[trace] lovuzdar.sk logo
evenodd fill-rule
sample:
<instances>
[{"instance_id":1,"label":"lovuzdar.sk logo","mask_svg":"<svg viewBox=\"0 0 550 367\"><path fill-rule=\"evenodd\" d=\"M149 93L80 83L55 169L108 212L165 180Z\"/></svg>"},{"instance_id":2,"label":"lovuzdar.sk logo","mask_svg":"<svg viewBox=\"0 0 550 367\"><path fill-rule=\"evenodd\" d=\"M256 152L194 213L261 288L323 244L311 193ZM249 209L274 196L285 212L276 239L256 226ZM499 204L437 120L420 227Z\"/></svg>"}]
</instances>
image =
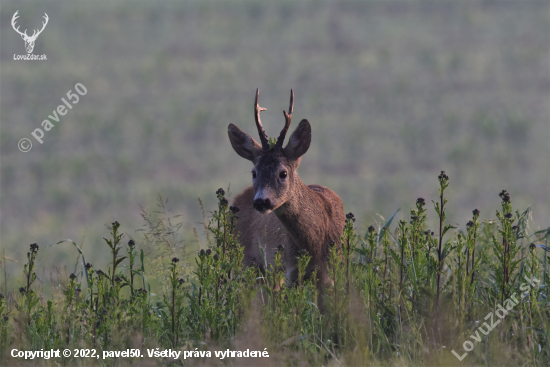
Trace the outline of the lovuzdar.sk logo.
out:
<instances>
[{"instance_id":1,"label":"lovuzdar.sk logo","mask_svg":"<svg viewBox=\"0 0 550 367\"><path fill-rule=\"evenodd\" d=\"M18 25L16 25L16 21L19 17L18 11L16 11L12 18L11 24L13 28L21 37L25 43L25 48L28 55L18 55L14 54L14 60L45 60L47 59L45 54L39 55L35 55L32 53L34 48L36 39L42 32L45 28L48 23L49 19L48 15L44 12L42 27L40 30L34 29L33 33L30 37L27 33L27 29L23 32L20 31Z\"/></svg>"}]
</instances>

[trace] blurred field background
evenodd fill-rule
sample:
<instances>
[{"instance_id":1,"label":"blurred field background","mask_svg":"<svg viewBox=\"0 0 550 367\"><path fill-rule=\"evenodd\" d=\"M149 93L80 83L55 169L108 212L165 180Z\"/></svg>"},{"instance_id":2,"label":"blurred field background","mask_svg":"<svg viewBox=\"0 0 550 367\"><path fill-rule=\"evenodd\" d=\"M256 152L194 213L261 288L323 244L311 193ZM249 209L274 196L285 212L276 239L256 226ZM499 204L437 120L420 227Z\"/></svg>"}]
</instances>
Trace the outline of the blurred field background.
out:
<instances>
[{"instance_id":1,"label":"blurred field background","mask_svg":"<svg viewBox=\"0 0 550 367\"><path fill-rule=\"evenodd\" d=\"M257 139L253 115L254 91L259 87L263 123L269 136L277 137L284 122L282 110L287 107L290 87L295 93L294 128L303 117L312 123L313 142L298 171L304 182L326 185L342 196L346 212L354 212L360 229L400 208L405 219L417 197L437 198L437 175L444 169L450 177L448 220L463 227L476 207L484 218L494 218L502 188L511 193L515 208L532 207L536 227L548 227L550 216L550 2L530 1L367 1L363 2L263 1L147 1L33 2L2 1L0 12L0 90L1 246L18 264L7 261L7 272L19 274L30 242L43 246L68 238L83 244L87 260L101 267L109 261L102 237L109 233L104 225L116 220L140 245L140 205L154 210L157 193L162 193L173 213L183 222L181 233L189 249L197 249L192 227L196 227L202 239L202 213L196 197L202 197L206 210L214 210L216 188L230 186L233 196L250 184L250 163L234 154L227 137L227 125L233 122ZM41 146L30 135L79 81L89 91L45 136ZM17 9L22 30L40 27L44 11L50 16L49 24L37 39L34 54L47 54L48 61L13 61L13 54L25 54L24 44L9 22ZM39 269L54 265L73 269L77 253L67 244L40 251ZM20 152L16 144L22 137L32 139L33 147L29 153Z\"/></svg>"}]
</instances>

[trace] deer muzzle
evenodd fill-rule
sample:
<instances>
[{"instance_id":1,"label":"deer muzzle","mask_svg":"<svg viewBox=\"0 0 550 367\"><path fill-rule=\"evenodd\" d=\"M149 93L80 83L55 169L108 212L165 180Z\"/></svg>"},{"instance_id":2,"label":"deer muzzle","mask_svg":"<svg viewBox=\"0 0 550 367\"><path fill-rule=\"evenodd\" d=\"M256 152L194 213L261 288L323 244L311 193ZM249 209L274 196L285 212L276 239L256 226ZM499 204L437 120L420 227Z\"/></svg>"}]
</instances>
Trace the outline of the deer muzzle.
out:
<instances>
[{"instance_id":1,"label":"deer muzzle","mask_svg":"<svg viewBox=\"0 0 550 367\"><path fill-rule=\"evenodd\" d=\"M269 198L255 198L253 204L254 209L263 214L273 209L273 206Z\"/></svg>"}]
</instances>

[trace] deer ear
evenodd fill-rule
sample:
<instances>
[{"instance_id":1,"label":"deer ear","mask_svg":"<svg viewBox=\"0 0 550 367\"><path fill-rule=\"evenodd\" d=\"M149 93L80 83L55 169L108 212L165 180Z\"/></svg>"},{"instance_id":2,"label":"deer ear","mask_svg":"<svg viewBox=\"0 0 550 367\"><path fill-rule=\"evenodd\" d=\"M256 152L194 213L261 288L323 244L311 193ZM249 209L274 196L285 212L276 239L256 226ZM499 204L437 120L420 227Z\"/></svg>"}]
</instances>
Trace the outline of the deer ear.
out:
<instances>
[{"instance_id":1,"label":"deer ear","mask_svg":"<svg viewBox=\"0 0 550 367\"><path fill-rule=\"evenodd\" d=\"M228 133L229 139L233 148L237 154L246 159L252 161L258 156L262 149L261 145L252 138L247 134L235 125L231 123L228 127Z\"/></svg>"},{"instance_id":2,"label":"deer ear","mask_svg":"<svg viewBox=\"0 0 550 367\"><path fill-rule=\"evenodd\" d=\"M311 141L311 127L309 123L305 118L299 124L295 130L290 137L288 143L284 149L285 154L289 159L293 160L297 160L306 153L310 145Z\"/></svg>"}]
</instances>

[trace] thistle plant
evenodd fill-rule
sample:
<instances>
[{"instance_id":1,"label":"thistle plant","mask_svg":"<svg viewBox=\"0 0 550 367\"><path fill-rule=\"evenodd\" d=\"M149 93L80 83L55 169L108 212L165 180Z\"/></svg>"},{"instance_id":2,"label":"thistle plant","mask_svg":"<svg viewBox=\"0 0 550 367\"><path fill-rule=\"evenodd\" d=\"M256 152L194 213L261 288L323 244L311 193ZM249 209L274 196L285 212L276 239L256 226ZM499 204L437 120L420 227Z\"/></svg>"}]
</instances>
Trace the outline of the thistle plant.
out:
<instances>
[{"instance_id":1,"label":"thistle plant","mask_svg":"<svg viewBox=\"0 0 550 367\"><path fill-rule=\"evenodd\" d=\"M425 239L423 230L425 226L426 215L425 202L425 198L417 198L416 203L416 209L412 210L411 209L410 231L410 240L412 247L411 253L413 260L418 257L424 243L425 243Z\"/></svg>"},{"instance_id":2,"label":"thistle plant","mask_svg":"<svg viewBox=\"0 0 550 367\"><path fill-rule=\"evenodd\" d=\"M458 320L463 321L466 304L467 281L469 281L466 269L467 265L467 250L468 248L466 239L463 233L459 232L457 235L457 243L455 247L456 251L455 266L453 269L454 290L453 295L455 303L458 305Z\"/></svg>"},{"instance_id":3,"label":"thistle plant","mask_svg":"<svg viewBox=\"0 0 550 367\"><path fill-rule=\"evenodd\" d=\"M128 241L128 248L127 250L129 262L130 278L130 282L129 284L132 298L134 295L134 275L135 271L134 268L135 258L137 254L135 250L135 241L132 239Z\"/></svg>"},{"instance_id":4,"label":"thistle plant","mask_svg":"<svg viewBox=\"0 0 550 367\"><path fill-rule=\"evenodd\" d=\"M451 225L444 225L446 218L445 207L447 200L444 194L445 189L449 186L449 177L445 173L445 171L442 171L438 178L440 186L439 189L439 202L432 201L434 204L434 208L439 218L439 232L438 255L437 284L437 288L436 309L439 310L440 301L441 279L441 273L443 268L445 257L450 253L451 249L450 244L446 244L445 248L443 248L443 238L449 229L456 228Z\"/></svg>"},{"instance_id":5,"label":"thistle plant","mask_svg":"<svg viewBox=\"0 0 550 367\"><path fill-rule=\"evenodd\" d=\"M470 282L472 286L475 280L476 264L477 266L475 255L475 249L477 237L477 233L480 225L479 222L480 211L477 209L473 209L473 216L472 220L468 222L466 226L467 230L467 242L468 246L467 267L466 269L467 273L471 273L471 278ZM471 269L469 269L470 260L470 253L471 255Z\"/></svg>"},{"instance_id":6,"label":"thistle plant","mask_svg":"<svg viewBox=\"0 0 550 367\"><path fill-rule=\"evenodd\" d=\"M435 286L436 280L438 265L438 260L432 256L432 249L437 249L437 239L434 238L435 233L427 229L424 233L426 241L425 246L426 272L426 279L427 289L432 289L432 281Z\"/></svg>"},{"instance_id":7,"label":"thistle plant","mask_svg":"<svg viewBox=\"0 0 550 367\"><path fill-rule=\"evenodd\" d=\"M356 263L358 274L362 275L361 283L364 284L365 289L364 292L368 303L372 302L376 297L376 291L380 283L378 277L376 275L382 262L376 257L377 243L377 237L376 229L372 225L368 227L366 235L366 241L359 237L363 243L362 247L356 249L356 252L362 255L360 262Z\"/></svg>"},{"instance_id":8,"label":"thistle plant","mask_svg":"<svg viewBox=\"0 0 550 367\"><path fill-rule=\"evenodd\" d=\"M467 232L467 240L466 238L467 245L466 274L469 278L469 285L467 288L466 298L465 303L469 299L473 299L476 290L477 284L475 275L481 258L476 259L476 248L477 236L478 230L480 226L479 220L480 212L478 209L474 209L472 213L474 218L466 224ZM471 263L470 260L470 255L471 257Z\"/></svg>"},{"instance_id":9,"label":"thistle plant","mask_svg":"<svg viewBox=\"0 0 550 367\"><path fill-rule=\"evenodd\" d=\"M211 248L200 250L196 262L197 268L195 272L197 283L193 283L194 291L188 294L189 304L189 310L186 314L186 325L190 325L189 334L200 340L204 340L208 337L213 340L219 340L222 336L235 335L240 324L246 307L252 295L251 286L256 269L252 267L245 267L243 263L244 256L243 249L238 243L238 237L234 232L238 217L239 208L230 205L225 197L225 191L221 188L216 191L218 202L218 209L214 211L207 227L207 231L213 235L214 242Z\"/></svg>"},{"instance_id":10,"label":"thistle plant","mask_svg":"<svg viewBox=\"0 0 550 367\"><path fill-rule=\"evenodd\" d=\"M298 301L296 307L296 315L298 316L302 315L303 305L303 301L305 290L305 284L304 279L306 272L307 267L311 260L311 256L306 252L297 257L297 262L298 274L297 285L297 289L298 293L297 295ZM331 241L332 247L334 246L334 241ZM315 277L312 278L315 279Z\"/></svg>"},{"instance_id":11,"label":"thistle plant","mask_svg":"<svg viewBox=\"0 0 550 367\"><path fill-rule=\"evenodd\" d=\"M96 346L97 340L99 337L103 336L103 347L106 347L108 340L108 324L106 323L108 310L107 309L107 300L109 277L100 269L95 272L95 279L90 283L96 285L96 291L94 301L92 305L93 320L92 337L94 347Z\"/></svg>"},{"instance_id":12,"label":"thistle plant","mask_svg":"<svg viewBox=\"0 0 550 367\"><path fill-rule=\"evenodd\" d=\"M125 256L119 258L118 254L122 247L120 245L121 239L125 233L117 233L120 226L119 222L115 220L112 224L111 233L113 239L109 239L103 238L111 250L112 258L112 270L110 276L111 282L112 287L115 285L116 269L119 264L127 257Z\"/></svg>"},{"instance_id":13,"label":"thistle plant","mask_svg":"<svg viewBox=\"0 0 550 367\"><path fill-rule=\"evenodd\" d=\"M22 304L16 303L16 308L20 311L24 311L24 317L28 326L31 326L32 321L37 319L38 315L33 313L34 308L38 305L39 299L34 291L31 287L37 277L36 273L34 269L39 246L35 243L30 245L30 250L27 254L27 262L24 266L24 273L26 281L26 286L18 288L22 298Z\"/></svg>"},{"instance_id":14,"label":"thistle plant","mask_svg":"<svg viewBox=\"0 0 550 367\"><path fill-rule=\"evenodd\" d=\"M355 219L354 214L350 212L346 216L346 220L343 232L342 241L342 245L345 265L346 273L346 294L350 295L349 294L350 290L350 263L351 257L355 249L355 243L356 235L353 226Z\"/></svg>"},{"instance_id":15,"label":"thistle plant","mask_svg":"<svg viewBox=\"0 0 550 367\"><path fill-rule=\"evenodd\" d=\"M63 291L65 298L64 315L66 331L66 344L69 345L71 340L71 337L74 326L74 315L78 310L78 297L81 291L80 284L76 283L77 276L72 272L69 277L69 282L67 286Z\"/></svg>"},{"instance_id":16,"label":"thistle plant","mask_svg":"<svg viewBox=\"0 0 550 367\"><path fill-rule=\"evenodd\" d=\"M353 228L354 217L348 214L346 220L346 226L344 230L344 235L340 238L341 246L334 245L330 247L328 270L333 282L331 289L327 293L326 299L328 300L329 318L331 322L331 336L332 344L338 346L345 344L345 325L347 318L348 297L349 293L348 289L349 283L348 270L349 270L347 261L349 258L349 254L347 257L348 239L351 240L346 234L350 235L350 228ZM351 242L349 247L351 250Z\"/></svg>"},{"instance_id":17,"label":"thistle plant","mask_svg":"<svg viewBox=\"0 0 550 367\"><path fill-rule=\"evenodd\" d=\"M266 313L266 319L272 330L280 332L283 321L281 317L283 310L283 301L286 295L285 278L285 270L283 260L285 249L283 245L279 243L274 255L274 263L267 266L264 276L265 280L262 284L262 288L267 297L267 306L270 311Z\"/></svg>"},{"instance_id":18,"label":"thistle plant","mask_svg":"<svg viewBox=\"0 0 550 367\"><path fill-rule=\"evenodd\" d=\"M400 308L401 310L402 301L404 297L403 288L404 280L405 276L406 256L406 250L408 243L407 234L409 229L405 220L400 220L398 229L399 237L400 261L400 267L399 290Z\"/></svg>"},{"instance_id":19,"label":"thistle plant","mask_svg":"<svg viewBox=\"0 0 550 367\"><path fill-rule=\"evenodd\" d=\"M522 259L517 257L521 249L517 241L516 232L512 225L519 215L514 215L512 211L512 205L510 195L504 189L499 195L501 198L501 211L496 211L497 218L500 222L500 228L498 231L502 242L500 244L496 236L492 236L494 251L498 261L495 265L495 277L501 291L500 298L502 303L510 294L510 284L515 276Z\"/></svg>"},{"instance_id":20,"label":"thistle plant","mask_svg":"<svg viewBox=\"0 0 550 367\"><path fill-rule=\"evenodd\" d=\"M183 292L185 281L180 275L178 264L180 260L176 257L173 257L169 269L170 273L169 277L171 294L170 297L164 294L164 304L167 305L170 312L170 329L171 327L170 339L172 347L176 348L179 344L180 328L180 321L182 318L184 310L184 306L183 304L185 296Z\"/></svg>"},{"instance_id":21,"label":"thistle plant","mask_svg":"<svg viewBox=\"0 0 550 367\"><path fill-rule=\"evenodd\" d=\"M388 227L384 226L379 236L381 236L382 240L382 244L384 256L384 268L382 276L382 284L383 284L381 300L384 302L388 299L391 303L391 286L392 282L388 277L388 273L391 274L391 266L392 258L390 254L390 247L391 243L389 238ZM388 290L387 294L387 299L386 297L386 290Z\"/></svg>"}]
</instances>

